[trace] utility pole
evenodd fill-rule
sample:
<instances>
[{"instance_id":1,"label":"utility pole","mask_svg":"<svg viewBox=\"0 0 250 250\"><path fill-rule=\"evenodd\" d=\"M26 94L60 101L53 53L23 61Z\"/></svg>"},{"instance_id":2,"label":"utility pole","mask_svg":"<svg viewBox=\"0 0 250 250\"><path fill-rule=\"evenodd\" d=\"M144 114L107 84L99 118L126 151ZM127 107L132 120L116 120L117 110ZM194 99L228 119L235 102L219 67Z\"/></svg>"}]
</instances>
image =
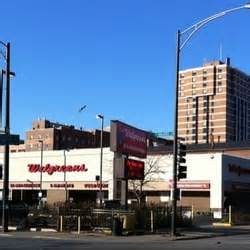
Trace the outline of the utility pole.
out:
<instances>
[{"instance_id":1,"label":"utility pole","mask_svg":"<svg viewBox=\"0 0 250 250\"><path fill-rule=\"evenodd\" d=\"M9 202L9 141L7 140L5 145L4 156L4 171L3 192L3 209L2 220L3 232L8 232ZM10 43L7 43L6 46L6 101L5 122L5 133L8 138L10 135Z\"/></svg>"}]
</instances>

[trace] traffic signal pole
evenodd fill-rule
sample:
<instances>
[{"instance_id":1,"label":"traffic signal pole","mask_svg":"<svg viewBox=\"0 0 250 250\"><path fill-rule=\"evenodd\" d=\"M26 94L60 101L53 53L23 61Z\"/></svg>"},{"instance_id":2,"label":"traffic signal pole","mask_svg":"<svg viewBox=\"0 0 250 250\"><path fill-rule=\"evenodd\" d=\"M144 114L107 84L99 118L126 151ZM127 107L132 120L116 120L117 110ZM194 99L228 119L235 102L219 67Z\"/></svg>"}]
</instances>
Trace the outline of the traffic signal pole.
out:
<instances>
[{"instance_id":1,"label":"traffic signal pole","mask_svg":"<svg viewBox=\"0 0 250 250\"><path fill-rule=\"evenodd\" d=\"M177 210L176 212L177 206L176 192L177 188L177 153L178 133L178 103L179 83L179 70L180 50L180 32L178 29L177 34L177 38L176 59L176 83L175 104L175 116L174 133L173 154L173 177L172 196L172 201L171 222L171 236L174 237L176 236L176 220Z\"/></svg>"}]
</instances>

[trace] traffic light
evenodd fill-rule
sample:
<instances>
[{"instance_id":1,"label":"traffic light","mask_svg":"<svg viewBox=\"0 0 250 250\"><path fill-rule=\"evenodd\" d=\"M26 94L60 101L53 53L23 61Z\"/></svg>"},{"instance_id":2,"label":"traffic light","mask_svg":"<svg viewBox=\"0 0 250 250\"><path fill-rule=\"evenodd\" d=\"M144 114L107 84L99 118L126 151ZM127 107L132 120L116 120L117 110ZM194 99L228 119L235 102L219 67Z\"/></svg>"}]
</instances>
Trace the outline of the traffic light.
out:
<instances>
[{"instance_id":1,"label":"traffic light","mask_svg":"<svg viewBox=\"0 0 250 250\"><path fill-rule=\"evenodd\" d=\"M179 140L177 150L177 162L178 170L178 174L177 176L178 180L187 178L187 166L181 164L185 164L186 162L186 145L182 143Z\"/></svg>"},{"instance_id":2,"label":"traffic light","mask_svg":"<svg viewBox=\"0 0 250 250\"><path fill-rule=\"evenodd\" d=\"M0 165L0 180L4 179L3 178L3 167L4 166Z\"/></svg>"}]
</instances>

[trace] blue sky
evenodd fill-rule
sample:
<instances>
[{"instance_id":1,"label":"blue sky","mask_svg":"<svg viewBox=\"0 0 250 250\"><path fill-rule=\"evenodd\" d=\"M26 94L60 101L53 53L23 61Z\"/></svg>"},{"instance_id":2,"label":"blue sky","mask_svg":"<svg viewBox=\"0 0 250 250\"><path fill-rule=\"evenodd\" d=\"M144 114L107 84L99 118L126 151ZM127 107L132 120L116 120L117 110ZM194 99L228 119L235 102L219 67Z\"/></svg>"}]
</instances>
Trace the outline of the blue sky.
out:
<instances>
[{"instance_id":1,"label":"blue sky","mask_svg":"<svg viewBox=\"0 0 250 250\"><path fill-rule=\"evenodd\" d=\"M96 128L100 126L100 122L95 119L95 113L101 113L106 117L105 125L109 126L109 119L118 119L146 130L161 131L171 131L173 127L173 115L175 68L175 46L176 32L178 28L182 30L201 19L226 9L243 5L245 1L231 0L222 1L214 0L178 0L172 1L162 0L30 0L10 0L1 2L0 40L11 43L11 56L12 70L16 72L16 78L12 80L11 93L11 131L24 137L24 132L31 127L32 121L38 117L86 128ZM232 65L250 73L249 49L250 39L249 31L250 15L250 10L242 10L217 20L198 32L181 54L181 68L200 66L204 61L218 59L220 43L223 49L223 57L231 57ZM87 109L83 113L78 113L78 109L83 105L87 105Z\"/></svg>"}]
</instances>

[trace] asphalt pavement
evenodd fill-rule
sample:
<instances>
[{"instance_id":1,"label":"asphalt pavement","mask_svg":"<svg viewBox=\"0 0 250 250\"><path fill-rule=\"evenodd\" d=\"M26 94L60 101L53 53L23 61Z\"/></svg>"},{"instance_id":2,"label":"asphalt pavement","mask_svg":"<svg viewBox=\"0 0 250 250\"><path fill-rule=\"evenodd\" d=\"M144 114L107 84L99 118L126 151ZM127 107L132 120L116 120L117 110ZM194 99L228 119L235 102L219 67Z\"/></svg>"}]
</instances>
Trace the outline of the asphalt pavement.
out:
<instances>
[{"instance_id":1,"label":"asphalt pavement","mask_svg":"<svg viewBox=\"0 0 250 250\"><path fill-rule=\"evenodd\" d=\"M0 249L23 249L27 250L32 249L58 249L62 250L71 249L100 249L104 250L109 249L127 249L131 250L136 249L200 249L204 250L209 249L250 249L250 226L240 226L242 227L222 228L206 228L187 230L181 230L181 235L174 239L169 236L169 234L163 232L155 234L126 236L110 236L93 232L77 234L78 233L62 233L40 232L16 232L0 233Z\"/></svg>"}]
</instances>

